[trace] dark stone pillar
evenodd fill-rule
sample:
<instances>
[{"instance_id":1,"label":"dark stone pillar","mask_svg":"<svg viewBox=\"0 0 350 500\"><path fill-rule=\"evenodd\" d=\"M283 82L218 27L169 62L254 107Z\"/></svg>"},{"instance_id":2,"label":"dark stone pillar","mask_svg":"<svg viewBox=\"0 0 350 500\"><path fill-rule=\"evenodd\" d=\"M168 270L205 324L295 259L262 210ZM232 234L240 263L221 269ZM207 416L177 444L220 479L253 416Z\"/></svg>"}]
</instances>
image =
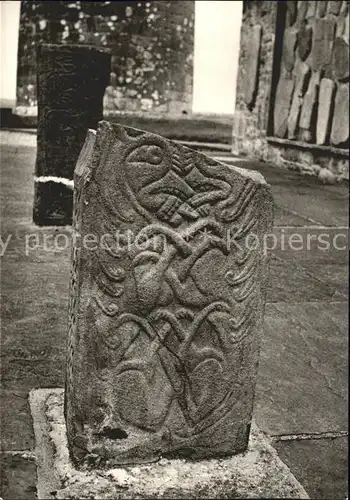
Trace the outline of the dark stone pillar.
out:
<instances>
[{"instance_id":1,"label":"dark stone pillar","mask_svg":"<svg viewBox=\"0 0 350 500\"><path fill-rule=\"evenodd\" d=\"M89 128L96 128L103 115L103 96L110 76L110 54L105 50L99 50L93 47L78 45L61 45L43 44L38 47L37 60L38 120L35 191L33 217L35 223L39 225L63 225L70 224L72 219L72 211L73 191L69 181L73 179L74 168Z\"/></svg>"}]
</instances>

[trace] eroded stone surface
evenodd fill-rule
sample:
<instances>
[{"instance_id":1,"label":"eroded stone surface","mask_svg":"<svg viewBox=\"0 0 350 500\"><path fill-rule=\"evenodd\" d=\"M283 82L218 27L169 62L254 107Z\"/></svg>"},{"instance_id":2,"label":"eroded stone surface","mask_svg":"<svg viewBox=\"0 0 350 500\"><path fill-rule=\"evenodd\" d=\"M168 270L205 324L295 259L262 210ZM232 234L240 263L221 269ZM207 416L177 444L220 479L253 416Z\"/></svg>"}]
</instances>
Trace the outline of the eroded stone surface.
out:
<instances>
[{"instance_id":1,"label":"eroded stone surface","mask_svg":"<svg viewBox=\"0 0 350 500\"><path fill-rule=\"evenodd\" d=\"M318 95L320 82L321 78L320 72L313 72L310 79L307 91L304 97L300 115L300 120L299 124L302 131L302 139L307 141L312 140L314 136L316 131L316 111L318 99Z\"/></svg>"},{"instance_id":2,"label":"eroded stone surface","mask_svg":"<svg viewBox=\"0 0 350 500\"><path fill-rule=\"evenodd\" d=\"M327 11L328 1L329 0L320 0L322 1L318 1L317 4L318 7L317 12L319 17L324 17Z\"/></svg>"},{"instance_id":3,"label":"eroded stone surface","mask_svg":"<svg viewBox=\"0 0 350 500\"><path fill-rule=\"evenodd\" d=\"M317 2L312 0L307 2L308 4L308 8L306 14L306 18L310 18L312 19L315 17L317 9Z\"/></svg>"},{"instance_id":4,"label":"eroded stone surface","mask_svg":"<svg viewBox=\"0 0 350 500\"><path fill-rule=\"evenodd\" d=\"M286 70L290 72L293 69L295 60L295 50L297 41L297 37L298 33L296 27L292 27L286 29L284 33L283 44L283 48L282 59Z\"/></svg>"},{"instance_id":5,"label":"eroded stone surface","mask_svg":"<svg viewBox=\"0 0 350 500\"><path fill-rule=\"evenodd\" d=\"M294 79L288 79L282 74L278 83L275 101L274 118L274 132L277 137L285 138L288 127L288 118L293 94L294 86Z\"/></svg>"},{"instance_id":6,"label":"eroded stone surface","mask_svg":"<svg viewBox=\"0 0 350 500\"><path fill-rule=\"evenodd\" d=\"M245 94L245 101L248 107L252 105L254 100L258 79L258 73L259 59L260 49L261 35L262 29L260 25L257 25L252 28L252 36L250 45L249 50L249 56L247 60L246 67L245 84L244 88Z\"/></svg>"},{"instance_id":7,"label":"eroded stone surface","mask_svg":"<svg viewBox=\"0 0 350 500\"><path fill-rule=\"evenodd\" d=\"M314 19L314 30L312 56L312 69L315 71L322 70L326 69L331 62L335 29L336 25L334 20L330 19Z\"/></svg>"},{"instance_id":8,"label":"eroded stone surface","mask_svg":"<svg viewBox=\"0 0 350 500\"><path fill-rule=\"evenodd\" d=\"M349 44L349 21L350 17L348 13L345 18L345 23L344 27L343 36L344 40Z\"/></svg>"},{"instance_id":9,"label":"eroded stone surface","mask_svg":"<svg viewBox=\"0 0 350 500\"><path fill-rule=\"evenodd\" d=\"M317 123L316 132L316 142L321 145L325 144L328 140L329 135L331 126L332 114L332 109L334 96L335 84L331 79L323 78L320 83L319 96L319 102L323 104L318 107Z\"/></svg>"},{"instance_id":10,"label":"eroded stone surface","mask_svg":"<svg viewBox=\"0 0 350 500\"><path fill-rule=\"evenodd\" d=\"M307 25L303 24L298 33L298 49L299 55L302 61L305 61L306 59L309 55L311 51L312 41L312 27Z\"/></svg>"},{"instance_id":11,"label":"eroded stone surface","mask_svg":"<svg viewBox=\"0 0 350 500\"><path fill-rule=\"evenodd\" d=\"M259 250L244 246L241 250L226 244L226 235L235 228L236 239L241 241L253 233L259 238L270 228L272 204L269 187L259 174L221 164L201 154L152 134L101 121L96 137L91 131L76 167L74 225L81 238L91 233L99 243L95 252L75 244L73 254L70 306L69 348L66 395L66 417L70 448L76 460L99 458L113 464L135 463L155 460L161 455L197 458L230 455L246 450L248 441L266 283L266 259Z\"/></svg>"},{"instance_id":12,"label":"eroded stone surface","mask_svg":"<svg viewBox=\"0 0 350 500\"><path fill-rule=\"evenodd\" d=\"M349 10L348 0L343 0L342 5L340 11L341 14L346 14L344 15L348 14Z\"/></svg>"},{"instance_id":13,"label":"eroded stone surface","mask_svg":"<svg viewBox=\"0 0 350 500\"><path fill-rule=\"evenodd\" d=\"M0 451L0 468L1 472L0 479L1 497L7 500L18 499L34 500L37 499L36 490L36 464L33 456L29 453L23 452L21 455L1 453Z\"/></svg>"},{"instance_id":14,"label":"eroded stone surface","mask_svg":"<svg viewBox=\"0 0 350 500\"><path fill-rule=\"evenodd\" d=\"M339 14L342 4L342 0L330 0L328 3L328 11L330 14L337 15Z\"/></svg>"},{"instance_id":15,"label":"eroded stone surface","mask_svg":"<svg viewBox=\"0 0 350 500\"><path fill-rule=\"evenodd\" d=\"M229 498L309 498L305 490L278 456L266 438L253 422L247 452L230 458L205 460L194 462L181 459L162 459L156 463L114 468L75 468L70 459L67 446L66 429L63 414L63 391L59 389L40 389L31 392L30 397L36 435L36 453L38 464L38 499L47 499L52 491L56 499L79 500L83 498L113 499L158 498L188 499Z\"/></svg>"},{"instance_id":16,"label":"eroded stone surface","mask_svg":"<svg viewBox=\"0 0 350 500\"><path fill-rule=\"evenodd\" d=\"M309 2L304 0L299 0L298 3L298 9L297 20L300 25L304 20L307 14L308 9L309 7L308 6Z\"/></svg>"},{"instance_id":17,"label":"eroded stone surface","mask_svg":"<svg viewBox=\"0 0 350 500\"><path fill-rule=\"evenodd\" d=\"M297 4L298 4L297 0L292 0L286 3L287 10L286 14L287 18L287 27L289 27L293 25L295 23L297 15Z\"/></svg>"},{"instance_id":18,"label":"eroded stone surface","mask_svg":"<svg viewBox=\"0 0 350 500\"><path fill-rule=\"evenodd\" d=\"M102 103L104 91L109 79L110 67L110 54L88 46L43 44L39 46L37 58L38 62L38 121L36 171L36 176L52 176L57 178L72 179L74 168L86 135L86 130L97 126L98 121L102 119L103 112ZM59 184L53 187L51 182L44 184L36 184L34 208L34 222L40 225L64 225L71 222L72 210L72 192L67 194L65 189ZM59 193L63 189L62 197Z\"/></svg>"},{"instance_id":19,"label":"eroded stone surface","mask_svg":"<svg viewBox=\"0 0 350 500\"><path fill-rule=\"evenodd\" d=\"M349 46L344 38L336 38L334 45L333 52L333 57L334 75L338 81L345 81L349 79Z\"/></svg>"},{"instance_id":20,"label":"eroded stone surface","mask_svg":"<svg viewBox=\"0 0 350 500\"><path fill-rule=\"evenodd\" d=\"M336 38L342 37L343 34L345 29L345 16L340 16L337 18L336 25L336 30L335 34Z\"/></svg>"},{"instance_id":21,"label":"eroded stone surface","mask_svg":"<svg viewBox=\"0 0 350 500\"><path fill-rule=\"evenodd\" d=\"M339 84L336 91L333 121L331 135L331 142L336 146L345 148L349 146L349 84Z\"/></svg>"},{"instance_id":22,"label":"eroded stone surface","mask_svg":"<svg viewBox=\"0 0 350 500\"><path fill-rule=\"evenodd\" d=\"M299 118L300 114L301 107L303 103L303 98L308 82L310 75L310 67L305 63L300 60L296 66L295 73L295 84L293 97L290 112L288 118L288 139L295 139L297 134Z\"/></svg>"}]
</instances>

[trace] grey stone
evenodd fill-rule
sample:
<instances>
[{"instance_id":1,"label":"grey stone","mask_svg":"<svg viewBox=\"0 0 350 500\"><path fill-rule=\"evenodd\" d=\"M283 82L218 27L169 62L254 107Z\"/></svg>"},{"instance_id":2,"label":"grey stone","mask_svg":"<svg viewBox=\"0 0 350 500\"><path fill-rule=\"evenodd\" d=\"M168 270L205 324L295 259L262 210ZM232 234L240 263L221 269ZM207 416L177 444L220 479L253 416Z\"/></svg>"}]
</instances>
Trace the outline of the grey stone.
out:
<instances>
[{"instance_id":1,"label":"grey stone","mask_svg":"<svg viewBox=\"0 0 350 500\"><path fill-rule=\"evenodd\" d=\"M112 72L110 74L110 84L112 88L116 88L117 86L117 77L116 73Z\"/></svg>"},{"instance_id":2,"label":"grey stone","mask_svg":"<svg viewBox=\"0 0 350 500\"><path fill-rule=\"evenodd\" d=\"M288 242L291 241L293 247L293 239L292 235L296 233L295 228L291 229L278 229L274 228L274 234L276 238L278 248L283 248L283 243L288 250L276 252L277 258L271 258L269 287L267 293L267 303L304 303L306 296L309 301L331 301L335 292L334 288L319 281L316 276L312 277L301 267L297 267L294 262L288 260L287 255L298 252L288 247ZM297 232L305 241L310 230L300 227ZM294 247L298 248L297 243Z\"/></svg>"},{"instance_id":3,"label":"grey stone","mask_svg":"<svg viewBox=\"0 0 350 500\"><path fill-rule=\"evenodd\" d=\"M0 453L0 464L1 474L0 481L1 491L0 489L1 497L5 500L19 500L17 499L33 500L37 498L36 491L36 465L35 460L31 453L23 452L20 454Z\"/></svg>"},{"instance_id":4,"label":"grey stone","mask_svg":"<svg viewBox=\"0 0 350 500\"><path fill-rule=\"evenodd\" d=\"M307 91L304 97L300 117L300 123L299 121L300 128L310 133L310 141L314 135L315 137L316 129L316 116L318 97L319 88L321 77L320 72L312 72Z\"/></svg>"},{"instance_id":5,"label":"grey stone","mask_svg":"<svg viewBox=\"0 0 350 500\"><path fill-rule=\"evenodd\" d=\"M336 38L334 45L333 52L333 65L334 75L337 80L341 81L345 81L349 79L349 46L344 38Z\"/></svg>"},{"instance_id":6,"label":"grey stone","mask_svg":"<svg viewBox=\"0 0 350 500\"><path fill-rule=\"evenodd\" d=\"M284 65L285 69L289 72L293 70L295 59L295 51L297 40L297 36L298 32L295 27L291 27L286 29L284 33L283 44L283 49L282 58Z\"/></svg>"},{"instance_id":7,"label":"grey stone","mask_svg":"<svg viewBox=\"0 0 350 500\"><path fill-rule=\"evenodd\" d=\"M345 250L343 253L343 259L339 258L339 263L330 263L310 261L303 261L302 263L303 267L309 275L314 277L336 290L339 297L342 295L345 302L348 296L349 288L347 258Z\"/></svg>"},{"instance_id":8,"label":"grey stone","mask_svg":"<svg viewBox=\"0 0 350 500\"><path fill-rule=\"evenodd\" d=\"M297 478L303 485L312 499L337 499L342 500L348 498L348 436L340 436L333 439L317 439L282 441L274 443L274 447L277 451L280 457L290 468Z\"/></svg>"},{"instance_id":9,"label":"grey stone","mask_svg":"<svg viewBox=\"0 0 350 500\"><path fill-rule=\"evenodd\" d=\"M319 96L319 103L322 103L318 107L317 121L316 132L316 140L317 144L322 145L327 143L331 127L332 117L332 109L334 97L335 85L333 81L329 79L323 78L320 83Z\"/></svg>"},{"instance_id":10,"label":"grey stone","mask_svg":"<svg viewBox=\"0 0 350 500\"><path fill-rule=\"evenodd\" d=\"M38 499L47 499L53 490L56 499L64 499L77 500L82 498L125 499L170 498L174 499L241 498L309 498L305 490L279 458L274 448L253 422L252 429L247 452L233 457L192 462L182 459L171 459L163 458L156 463L114 468L80 469L75 467L69 457L63 411L63 389L40 389L31 392L31 405L36 435L36 453L38 464Z\"/></svg>"},{"instance_id":11,"label":"grey stone","mask_svg":"<svg viewBox=\"0 0 350 500\"><path fill-rule=\"evenodd\" d=\"M328 191L321 185L315 186L315 179L305 177L301 178L297 181L298 187L292 194L290 191L291 180L286 181L285 177L286 173L283 170L283 180L279 182L275 181L272 189L274 200L278 205L303 216L309 220L309 225L317 224L331 226L348 226L348 194L346 193L341 196L334 194L330 197ZM317 196L318 203L310 203L310 196ZM310 258L318 255L317 251L309 252ZM338 184L336 190L343 189ZM311 168L314 162L310 163ZM326 252L321 252L323 256Z\"/></svg>"},{"instance_id":12,"label":"grey stone","mask_svg":"<svg viewBox=\"0 0 350 500\"><path fill-rule=\"evenodd\" d=\"M318 178L323 184L328 185L336 184L337 180L337 179L333 172L332 172L328 169L324 167L325 168L320 169L318 173Z\"/></svg>"},{"instance_id":13,"label":"grey stone","mask_svg":"<svg viewBox=\"0 0 350 500\"><path fill-rule=\"evenodd\" d=\"M302 99L298 95L294 93L291 106L290 111L288 118L288 139L297 139L298 124L301 106L302 104Z\"/></svg>"},{"instance_id":14,"label":"grey stone","mask_svg":"<svg viewBox=\"0 0 350 500\"><path fill-rule=\"evenodd\" d=\"M305 20L308 10L309 7L308 4L310 2L303 0L299 1L298 2L298 7L297 20L298 24L300 24Z\"/></svg>"},{"instance_id":15,"label":"grey stone","mask_svg":"<svg viewBox=\"0 0 350 500\"><path fill-rule=\"evenodd\" d=\"M335 35L336 39L340 37L344 34L345 28L345 16L340 16L337 18L336 25L336 30Z\"/></svg>"},{"instance_id":16,"label":"grey stone","mask_svg":"<svg viewBox=\"0 0 350 500\"><path fill-rule=\"evenodd\" d=\"M336 146L345 148L349 146L349 84L339 84L336 91L335 98L335 104L334 108L333 121L331 133L331 140L332 144Z\"/></svg>"},{"instance_id":17,"label":"grey stone","mask_svg":"<svg viewBox=\"0 0 350 500\"><path fill-rule=\"evenodd\" d=\"M2 430L1 433L1 450L28 450L33 448L33 432L31 419L28 402L28 393L23 391L8 391L1 389L1 403L0 410Z\"/></svg>"},{"instance_id":18,"label":"grey stone","mask_svg":"<svg viewBox=\"0 0 350 500\"><path fill-rule=\"evenodd\" d=\"M308 8L306 14L306 18L310 18L312 19L316 16L317 6L317 2L313 0L311 0L307 2L308 4Z\"/></svg>"},{"instance_id":19,"label":"grey stone","mask_svg":"<svg viewBox=\"0 0 350 500\"><path fill-rule=\"evenodd\" d=\"M253 104L256 93L257 86L258 82L258 73L259 61L260 49L261 37L262 29L260 25L255 25L251 31L251 37L249 43L249 54L246 61L245 70L244 93L245 101L248 107L249 107Z\"/></svg>"},{"instance_id":20,"label":"grey stone","mask_svg":"<svg viewBox=\"0 0 350 500\"><path fill-rule=\"evenodd\" d=\"M342 1L340 0L329 0L328 3L328 12L329 14L338 15L342 6Z\"/></svg>"},{"instance_id":21,"label":"grey stone","mask_svg":"<svg viewBox=\"0 0 350 500\"><path fill-rule=\"evenodd\" d=\"M264 328L264 339L262 345L254 416L258 425L265 432L271 435L288 434L317 434L330 431L339 432L346 430L348 423L348 333L348 309L346 300L330 302L316 301L306 295L299 303L287 302L266 305ZM276 358L276 345L283 346L278 355L278 363L273 362ZM293 266L291 261L290 270L290 281L293 281Z\"/></svg>"},{"instance_id":22,"label":"grey stone","mask_svg":"<svg viewBox=\"0 0 350 500\"><path fill-rule=\"evenodd\" d=\"M102 457L110 464L122 464L156 460L161 455L188 456L195 458L226 456L245 451L248 441L266 281L267 264L259 249L250 252L246 245L238 255L223 239L228 229L236 226L239 240L254 232L259 238L270 228L272 213L270 189L260 174L221 164L201 154L152 134L101 121L97 133L89 133L75 170L75 193L74 226L82 239L91 234L98 243L95 252L75 243L73 253L70 301L69 349L66 388L66 414L69 446L77 461Z\"/></svg>"},{"instance_id":23,"label":"grey stone","mask_svg":"<svg viewBox=\"0 0 350 500\"><path fill-rule=\"evenodd\" d=\"M276 95L275 99L274 116L274 134L278 137L284 138L286 135L288 127L288 118L293 94L294 86L294 79L287 78L283 75L281 75L277 87Z\"/></svg>"},{"instance_id":24,"label":"grey stone","mask_svg":"<svg viewBox=\"0 0 350 500\"><path fill-rule=\"evenodd\" d=\"M338 300L334 298L338 295L333 287L327 285L320 280L316 284L309 274L309 284L307 276L308 272L303 271L305 263L314 262L325 264L337 264L347 262L348 242L348 232L346 226L336 225L332 226L328 223L330 227L318 226L319 222L315 220L315 224L311 230L309 225L297 230L301 236L297 238L296 244L293 244L293 228L290 227L283 230L273 228L277 238L276 248L273 254L281 261L292 262L293 266L288 270L288 265L286 264L286 273L291 272L296 264L300 265L300 280L303 275L305 280L304 291L304 297L310 297L310 301L319 300L327 301ZM319 192L330 189L324 186L315 179L311 177L311 181L317 183ZM303 292L295 292L298 298L303 298ZM339 198L336 202L345 204L344 199ZM306 205L307 200L306 191L304 196ZM323 235L325 228L327 233L327 237ZM290 284L290 291L292 291L294 285ZM333 239L340 244L333 244ZM300 238L304 243L306 244L300 244ZM289 297L292 302L292 292ZM343 213L347 209L343 206ZM329 241L329 245L325 240L325 237ZM308 286L312 286L309 293ZM329 186L331 189L337 186ZM272 260L271 266L272 268L274 263ZM284 297L288 297L287 291ZM326 168L322 166L321 171ZM317 279L316 274L313 278ZM284 280L287 281L287 275ZM274 288L270 283L270 287Z\"/></svg>"},{"instance_id":25,"label":"grey stone","mask_svg":"<svg viewBox=\"0 0 350 500\"><path fill-rule=\"evenodd\" d=\"M288 118L288 139L295 139L297 136L298 126L301 107L303 103L303 98L310 74L310 68L305 62L299 61L296 66L295 71L295 84L294 91L291 108Z\"/></svg>"},{"instance_id":26,"label":"grey stone","mask_svg":"<svg viewBox=\"0 0 350 500\"><path fill-rule=\"evenodd\" d=\"M341 14L346 14L344 15L348 14L349 11L348 0L343 0L342 5L340 11Z\"/></svg>"},{"instance_id":27,"label":"grey stone","mask_svg":"<svg viewBox=\"0 0 350 500\"><path fill-rule=\"evenodd\" d=\"M298 52L300 57L302 61L305 61L309 55L311 51L312 43L312 27L307 25L303 24L299 30L298 35Z\"/></svg>"},{"instance_id":28,"label":"grey stone","mask_svg":"<svg viewBox=\"0 0 350 500\"><path fill-rule=\"evenodd\" d=\"M302 141L303 142L313 142L313 138L312 134L310 130L299 127L298 136L298 140ZM309 170L308 166L304 166L308 169L309 172ZM313 166L312 169L313 171Z\"/></svg>"},{"instance_id":29,"label":"grey stone","mask_svg":"<svg viewBox=\"0 0 350 500\"><path fill-rule=\"evenodd\" d=\"M278 206L280 205L274 205L274 228L281 226L292 226L296 227L300 226L300 227L304 226L309 222L304 217L288 210L283 207ZM271 270L270 273L271 276Z\"/></svg>"},{"instance_id":30,"label":"grey stone","mask_svg":"<svg viewBox=\"0 0 350 500\"><path fill-rule=\"evenodd\" d=\"M72 180L74 168L88 128L96 127L103 114L103 98L110 74L110 54L93 47L78 45L61 45L43 44L38 47L37 59L38 71L38 125L37 140L36 177L49 176ZM65 225L71 223L72 211L72 190L67 190L63 183L35 183L33 219L37 225Z\"/></svg>"},{"instance_id":31,"label":"grey stone","mask_svg":"<svg viewBox=\"0 0 350 500\"><path fill-rule=\"evenodd\" d=\"M287 27L288 27L292 26L295 22L297 17L297 7L298 1L296 0L291 0L286 3L287 10L286 14L287 18Z\"/></svg>"},{"instance_id":32,"label":"grey stone","mask_svg":"<svg viewBox=\"0 0 350 500\"><path fill-rule=\"evenodd\" d=\"M328 1L329 0L321 0L317 2L318 8L317 13L320 18L324 17L327 11Z\"/></svg>"},{"instance_id":33,"label":"grey stone","mask_svg":"<svg viewBox=\"0 0 350 500\"><path fill-rule=\"evenodd\" d=\"M349 20L350 18L349 13L345 18L345 24L344 29L343 36L346 42L349 44Z\"/></svg>"},{"instance_id":34,"label":"grey stone","mask_svg":"<svg viewBox=\"0 0 350 500\"><path fill-rule=\"evenodd\" d=\"M314 24L314 33L312 45L312 68L314 71L325 70L331 63L332 54L335 31L335 21L331 19L315 19Z\"/></svg>"}]
</instances>

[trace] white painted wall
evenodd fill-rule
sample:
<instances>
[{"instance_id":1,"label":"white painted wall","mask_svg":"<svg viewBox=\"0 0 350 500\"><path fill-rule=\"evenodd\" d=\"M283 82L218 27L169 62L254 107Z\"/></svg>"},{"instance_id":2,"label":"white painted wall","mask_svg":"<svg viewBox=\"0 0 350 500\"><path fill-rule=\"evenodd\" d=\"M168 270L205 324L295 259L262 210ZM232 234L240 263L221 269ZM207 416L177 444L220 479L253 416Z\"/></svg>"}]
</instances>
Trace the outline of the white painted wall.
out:
<instances>
[{"instance_id":1,"label":"white painted wall","mask_svg":"<svg viewBox=\"0 0 350 500\"><path fill-rule=\"evenodd\" d=\"M0 108L14 108L16 103L17 60L19 28L20 10L20 1L2 1L0 3L0 87Z\"/></svg>"},{"instance_id":2,"label":"white painted wall","mask_svg":"<svg viewBox=\"0 0 350 500\"><path fill-rule=\"evenodd\" d=\"M192 111L196 113L233 114L235 105L235 94L239 52L239 47L243 2L234 0L195 0L195 26L193 104Z\"/></svg>"}]
</instances>

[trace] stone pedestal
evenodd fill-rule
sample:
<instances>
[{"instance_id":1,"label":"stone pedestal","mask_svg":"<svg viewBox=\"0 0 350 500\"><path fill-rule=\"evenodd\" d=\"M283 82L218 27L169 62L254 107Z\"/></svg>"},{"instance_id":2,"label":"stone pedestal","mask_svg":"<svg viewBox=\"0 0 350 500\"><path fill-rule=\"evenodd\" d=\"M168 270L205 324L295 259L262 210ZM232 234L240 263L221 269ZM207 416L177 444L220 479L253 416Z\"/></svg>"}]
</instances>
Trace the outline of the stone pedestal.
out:
<instances>
[{"instance_id":1,"label":"stone pedestal","mask_svg":"<svg viewBox=\"0 0 350 500\"><path fill-rule=\"evenodd\" d=\"M37 225L63 225L71 223L72 213L72 190L67 181L72 180L74 168L89 127L96 127L98 122L103 116L102 100L108 82L110 71L110 55L106 52L88 46L43 44L38 47L37 62L38 118L36 173L33 219Z\"/></svg>"},{"instance_id":2,"label":"stone pedestal","mask_svg":"<svg viewBox=\"0 0 350 500\"><path fill-rule=\"evenodd\" d=\"M95 470L89 467L77 468L70 460L67 443L66 428L63 412L63 389L40 389L31 391L29 398L35 433L35 453L37 465L37 491L38 499L62 499L77 500L94 498L107 500L132 499L221 499L225 498L234 499L258 498L309 499L307 493L288 468L280 459L268 440L253 422L247 452L223 459L213 459L194 462L183 459L169 459L161 458L157 463L114 468L105 468L98 466Z\"/></svg>"},{"instance_id":3,"label":"stone pedestal","mask_svg":"<svg viewBox=\"0 0 350 500\"><path fill-rule=\"evenodd\" d=\"M197 459L229 456L246 450L250 432L267 278L267 256L263 253L262 240L272 223L272 199L269 187L260 174L219 163L204 155L156 135L102 121L96 134L90 130L75 171L74 230L77 237L74 241L70 298L70 318L65 408L69 446L75 463L103 463L107 466L155 461L161 456Z\"/></svg>"}]
</instances>

